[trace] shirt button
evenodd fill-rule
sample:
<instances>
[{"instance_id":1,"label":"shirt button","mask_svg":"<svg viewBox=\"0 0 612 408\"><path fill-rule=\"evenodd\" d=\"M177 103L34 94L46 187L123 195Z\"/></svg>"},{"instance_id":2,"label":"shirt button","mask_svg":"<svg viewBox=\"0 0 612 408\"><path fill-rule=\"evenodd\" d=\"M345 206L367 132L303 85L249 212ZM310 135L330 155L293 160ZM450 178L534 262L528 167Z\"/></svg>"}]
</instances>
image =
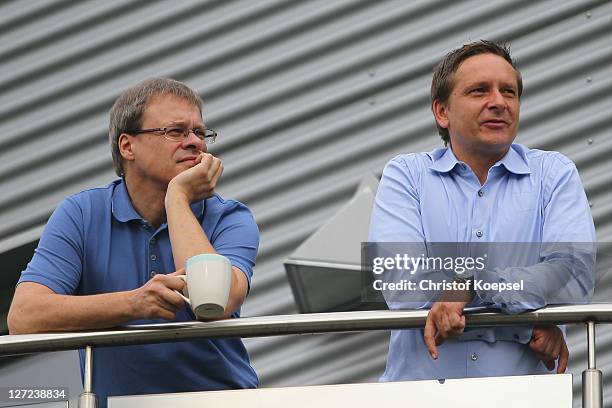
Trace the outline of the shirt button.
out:
<instances>
[{"instance_id":1,"label":"shirt button","mask_svg":"<svg viewBox=\"0 0 612 408\"><path fill-rule=\"evenodd\" d=\"M157 259L156 255L154 254L153 253L150 257L151 260L154 261Z\"/></svg>"},{"instance_id":2,"label":"shirt button","mask_svg":"<svg viewBox=\"0 0 612 408\"><path fill-rule=\"evenodd\" d=\"M482 190L479 190L478 192L478 196L481 197L483 197L484 193Z\"/></svg>"},{"instance_id":3,"label":"shirt button","mask_svg":"<svg viewBox=\"0 0 612 408\"><path fill-rule=\"evenodd\" d=\"M483 236L483 232L481 230L477 230L476 232L476 236L480 238L481 237Z\"/></svg>"},{"instance_id":4,"label":"shirt button","mask_svg":"<svg viewBox=\"0 0 612 408\"><path fill-rule=\"evenodd\" d=\"M472 353L470 357L472 361L476 361L478 359L478 355L476 353Z\"/></svg>"},{"instance_id":5,"label":"shirt button","mask_svg":"<svg viewBox=\"0 0 612 408\"><path fill-rule=\"evenodd\" d=\"M150 277L153 278L157 273L157 272L153 270L153 271L150 272Z\"/></svg>"},{"instance_id":6,"label":"shirt button","mask_svg":"<svg viewBox=\"0 0 612 408\"><path fill-rule=\"evenodd\" d=\"M156 244L156 242L157 242L155 238L151 238L150 243L152 244Z\"/></svg>"}]
</instances>

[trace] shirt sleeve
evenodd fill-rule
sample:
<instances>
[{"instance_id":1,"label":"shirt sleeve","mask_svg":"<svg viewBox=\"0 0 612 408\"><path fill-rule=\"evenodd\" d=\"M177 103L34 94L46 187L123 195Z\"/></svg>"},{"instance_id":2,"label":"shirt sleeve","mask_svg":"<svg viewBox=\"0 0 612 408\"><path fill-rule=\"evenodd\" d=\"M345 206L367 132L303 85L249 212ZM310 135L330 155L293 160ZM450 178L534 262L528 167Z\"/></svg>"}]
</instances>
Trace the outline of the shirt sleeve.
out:
<instances>
[{"instance_id":1,"label":"shirt sleeve","mask_svg":"<svg viewBox=\"0 0 612 408\"><path fill-rule=\"evenodd\" d=\"M71 197L64 200L53 213L45 227L32 259L23 272L18 282L35 282L48 287L57 294L74 294L79 284L81 278L84 241L83 236L82 213L75 199Z\"/></svg>"},{"instance_id":2,"label":"shirt sleeve","mask_svg":"<svg viewBox=\"0 0 612 408\"><path fill-rule=\"evenodd\" d=\"M418 179L411 170L419 165L414 161L396 157L385 166L375 199L371 215L368 240L368 258L377 258L381 264L398 254L409 255L416 259L427 253L421 218L418 188ZM420 309L430 307L434 300L435 291L409 291L390 289L388 285L382 292L386 302L390 309ZM428 270L410 271L403 269L385 268L384 272L373 279L379 279L385 284L408 283L422 280L426 277L435 280L441 277L433 278L432 274L441 272Z\"/></svg>"},{"instance_id":3,"label":"shirt sleeve","mask_svg":"<svg viewBox=\"0 0 612 408\"><path fill-rule=\"evenodd\" d=\"M485 305L496 308L508 313L518 313L528 310L534 310L552 304L582 304L590 302L593 295L596 272L595 265L596 249L594 225L587 199L575 165L569 159L561 160L557 158L547 173L549 177L544 183L543 224L543 238L540 248L540 263L532 266L476 271L474 279L481 279L487 282L506 283L524 282L524 289L520 291L476 290L477 295Z\"/></svg>"},{"instance_id":4,"label":"shirt sleeve","mask_svg":"<svg viewBox=\"0 0 612 408\"><path fill-rule=\"evenodd\" d=\"M375 199L371 215L368 240L372 242L425 242L420 214L418 189L405 161L397 156L385 166Z\"/></svg>"},{"instance_id":5,"label":"shirt sleeve","mask_svg":"<svg viewBox=\"0 0 612 408\"><path fill-rule=\"evenodd\" d=\"M259 244L259 231L256 223L249 209L244 205L238 202L233 202L234 205L220 218L212 240L212 244L216 251L220 254L227 257L233 265L242 271L246 275L249 291Z\"/></svg>"}]
</instances>

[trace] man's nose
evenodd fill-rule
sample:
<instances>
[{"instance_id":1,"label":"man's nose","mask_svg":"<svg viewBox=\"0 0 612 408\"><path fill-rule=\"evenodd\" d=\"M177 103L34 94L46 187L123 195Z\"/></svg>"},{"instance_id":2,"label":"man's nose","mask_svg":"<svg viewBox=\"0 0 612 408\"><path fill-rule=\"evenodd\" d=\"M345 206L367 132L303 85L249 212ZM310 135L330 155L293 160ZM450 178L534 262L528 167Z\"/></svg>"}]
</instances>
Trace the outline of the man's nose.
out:
<instances>
[{"instance_id":1,"label":"man's nose","mask_svg":"<svg viewBox=\"0 0 612 408\"><path fill-rule=\"evenodd\" d=\"M206 152L207 150L205 142L201 139L195 135L195 133L190 129L188 134L183 140L182 147L185 149L195 149L199 151Z\"/></svg>"},{"instance_id":2,"label":"man's nose","mask_svg":"<svg viewBox=\"0 0 612 408\"><path fill-rule=\"evenodd\" d=\"M506 105L506 102L503 95L500 91L501 90L495 90L490 93L490 94L488 102L488 106L490 109L501 110L505 109Z\"/></svg>"}]
</instances>

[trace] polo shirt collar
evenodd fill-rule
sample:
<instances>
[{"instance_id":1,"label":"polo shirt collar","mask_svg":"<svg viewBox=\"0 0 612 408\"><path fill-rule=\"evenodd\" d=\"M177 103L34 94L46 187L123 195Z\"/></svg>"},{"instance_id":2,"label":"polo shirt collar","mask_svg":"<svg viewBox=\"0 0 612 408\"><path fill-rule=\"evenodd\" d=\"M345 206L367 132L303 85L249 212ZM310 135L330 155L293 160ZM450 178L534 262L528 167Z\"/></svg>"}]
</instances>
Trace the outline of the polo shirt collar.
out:
<instances>
[{"instance_id":1,"label":"polo shirt collar","mask_svg":"<svg viewBox=\"0 0 612 408\"><path fill-rule=\"evenodd\" d=\"M123 178L116 181L116 184L112 196L111 210L114 217L121 222L128 222L132 220L139 220L144 221L134 208L131 202L124 179Z\"/></svg>"},{"instance_id":2,"label":"polo shirt collar","mask_svg":"<svg viewBox=\"0 0 612 408\"><path fill-rule=\"evenodd\" d=\"M115 187L112 196L111 210L114 217L121 222L128 222L134 220L144 221L143 219L134 208L128 193L124 179L123 178L115 181ZM205 202L200 200L191 204L192 211L197 218L201 220L204 214L205 208Z\"/></svg>"}]
</instances>

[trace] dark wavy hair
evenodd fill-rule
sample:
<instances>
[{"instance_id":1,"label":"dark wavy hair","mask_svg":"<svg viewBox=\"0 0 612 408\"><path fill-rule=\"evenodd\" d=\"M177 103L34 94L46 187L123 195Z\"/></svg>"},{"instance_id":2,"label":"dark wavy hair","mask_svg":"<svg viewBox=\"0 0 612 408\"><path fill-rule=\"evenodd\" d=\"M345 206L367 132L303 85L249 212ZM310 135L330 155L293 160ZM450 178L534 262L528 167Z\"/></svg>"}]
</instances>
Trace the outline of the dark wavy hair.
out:
<instances>
[{"instance_id":1,"label":"dark wavy hair","mask_svg":"<svg viewBox=\"0 0 612 408\"><path fill-rule=\"evenodd\" d=\"M493 54L503 58L514 68L517 77L518 91L519 99L521 95L523 87L521 74L511 56L509 46L506 44L483 40L467 44L446 54L434 70L431 87L431 106L433 111L433 103L437 100L442 103L446 104L454 86L454 75L463 61L473 56L483 54ZM441 137L446 146L450 141L450 137L448 129L442 127L436 122L436 126Z\"/></svg>"}]
</instances>

